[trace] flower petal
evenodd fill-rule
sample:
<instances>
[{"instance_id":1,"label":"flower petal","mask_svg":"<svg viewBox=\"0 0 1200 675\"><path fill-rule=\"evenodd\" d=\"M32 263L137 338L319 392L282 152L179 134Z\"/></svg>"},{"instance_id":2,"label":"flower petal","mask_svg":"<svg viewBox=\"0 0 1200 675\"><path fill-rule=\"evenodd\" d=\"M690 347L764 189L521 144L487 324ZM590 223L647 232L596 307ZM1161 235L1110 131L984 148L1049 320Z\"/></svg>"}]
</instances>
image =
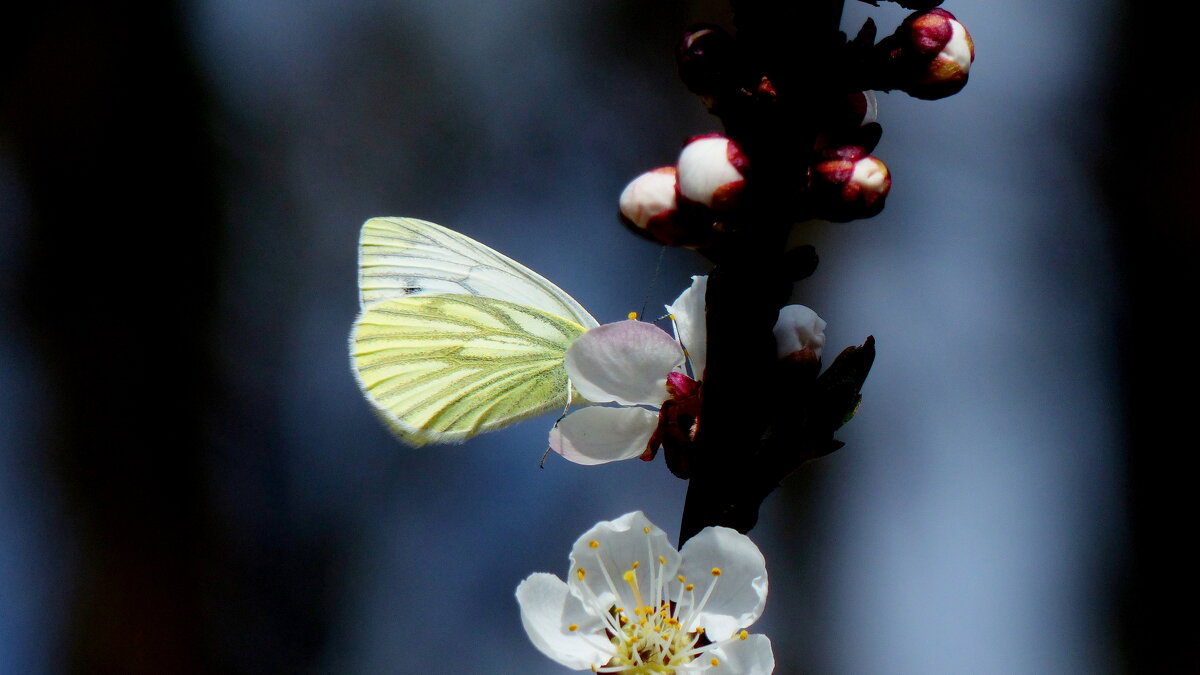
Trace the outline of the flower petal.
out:
<instances>
[{"instance_id":1,"label":"flower petal","mask_svg":"<svg viewBox=\"0 0 1200 675\"><path fill-rule=\"evenodd\" d=\"M771 642L764 634L749 635L743 640L734 640L713 648L703 658L713 657L718 660L719 666L711 670L716 673L736 673L740 675L769 675L775 667Z\"/></svg>"},{"instance_id":2,"label":"flower petal","mask_svg":"<svg viewBox=\"0 0 1200 675\"><path fill-rule=\"evenodd\" d=\"M530 639L543 654L562 665L575 670L587 670L592 666L607 663L615 652L605 634L603 619L586 612L579 599L569 594L567 584L552 574L535 572L519 584L516 591L516 597L520 607L522 623Z\"/></svg>"},{"instance_id":3,"label":"flower petal","mask_svg":"<svg viewBox=\"0 0 1200 675\"><path fill-rule=\"evenodd\" d=\"M572 383L582 396L591 402L615 402L625 405L648 405L659 406L667 397L665 382L666 374L681 367L684 357L679 345L664 331L650 323L632 320L597 326L573 341L566 353L564 363Z\"/></svg>"},{"instance_id":4,"label":"flower petal","mask_svg":"<svg viewBox=\"0 0 1200 675\"><path fill-rule=\"evenodd\" d=\"M704 369L706 365L706 328L705 299L707 283L707 275L692 276L693 284L686 290L670 305L666 306L667 311L674 319L676 337L683 346L690 362L694 379L703 380Z\"/></svg>"},{"instance_id":5,"label":"flower petal","mask_svg":"<svg viewBox=\"0 0 1200 675\"><path fill-rule=\"evenodd\" d=\"M549 447L567 459L578 464L593 465L633 458L643 453L658 424L658 413L643 408L589 406L573 412L565 417L549 433Z\"/></svg>"},{"instance_id":6,"label":"flower petal","mask_svg":"<svg viewBox=\"0 0 1200 675\"><path fill-rule=\"evenodd\" d=\"M793 304L780 309L777 321L773 329L776 341L778 358L783 358L791 353L800 351L806 348L810 349L819 361L825 341L824 329L827 323L819 317L816 312L806 306Z\"/></svg>"},{"instance_id":7,"label":"flower petal","mask_svg":"<svg viewBox=\"0 0 1200 675\"><path fill-rule=\"evenodd\" d=\"M681 550L682 560L679 572L695 587L694 592L684 597L682 616L686 616L689 630L702 625L713 641L725 639L736 631L749 626L760 616L765 606L768 584L765 559L755 544L746 536L732 529L723 527L708 527L688 541ZM697 603L701 602L714 583L715 587L698 612L694 608Z\"/></svg>"},{"instance_id":8,"label":"flower petal","mask_svg":"<svg viewBox=\"0 0 1200 675\"><path fill-rule=\"evenodd\" d=\"M634 608L641 606L657 606L665 598L658 595L660 591L665 595L668 581L674 580L681 556L670 543L665 532L652 523L638 510L611 521L600 522L577 540L572 550L568 584L573 595L601 612L616 604L632 616ZM635 584L625 581L622 575L631 570Z\"/></svg>"}]
</instances>

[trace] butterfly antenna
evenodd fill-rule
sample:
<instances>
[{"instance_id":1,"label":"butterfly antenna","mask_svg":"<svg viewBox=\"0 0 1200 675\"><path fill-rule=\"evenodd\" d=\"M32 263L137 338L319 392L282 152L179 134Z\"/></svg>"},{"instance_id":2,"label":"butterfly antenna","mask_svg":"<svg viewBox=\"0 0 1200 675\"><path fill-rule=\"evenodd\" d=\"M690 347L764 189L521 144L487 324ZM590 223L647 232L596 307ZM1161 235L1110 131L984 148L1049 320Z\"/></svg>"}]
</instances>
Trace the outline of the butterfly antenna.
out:
<instances>
[{"instance_id":1,"label":"butterfly antenna","mask_svg":"<svg viewBox=\"0 0 1200 675\"><path fill-rule=\"evenodd\" d=\"M650 295L653 291L662 270L665 253L667 247L664 244L660 249L654 273L646 291L641 309L641 312L637 315L644 318Z\"/></svg>"}]
</instances>

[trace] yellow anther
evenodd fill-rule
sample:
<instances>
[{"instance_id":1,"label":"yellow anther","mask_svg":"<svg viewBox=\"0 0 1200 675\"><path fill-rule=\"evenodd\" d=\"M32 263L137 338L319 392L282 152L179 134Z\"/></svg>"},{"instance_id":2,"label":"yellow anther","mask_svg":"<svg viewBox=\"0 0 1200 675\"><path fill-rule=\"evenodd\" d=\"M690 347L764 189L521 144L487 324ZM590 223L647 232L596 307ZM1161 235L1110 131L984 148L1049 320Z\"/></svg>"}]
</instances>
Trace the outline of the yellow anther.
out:
<instances>
[{"instance_id":1,"label":"yellow anther","mask_svg":"<svg viewBox=\"0 0 1200 675\"><path fill-rule=\"evenodd\" d=\"M573 632L577 630L578 628L577 624L571 624L567 626L568 631Z\"/></svg>"},{"instance_id":2,"label":"yellow anther","mask_svg":"<svg viewBox=\"0 0 1200 675\"><path fill-rule=\"evenodd\" d=\"M578 568L576 573L577 575L578 580L582 581L584 579L585 575L585 570L582 568Z\"/></svg>"},{"instance_id":3,"label":"yellow anther","mask_svg":"<svg viewBox=\"0 0 1200 675\"><path fill-rule=\"evenodd\" d=\"M664 557L660 555L658 558L660 565L665 565L665 557Z\"/></svg>"},{"instance_id":4,"label":"yellow anther","mask_svg":"<svg viewBox=\"0 0 1200 675\"><path fill-rule=\"evenodd\" d=\"M589 542L588 546L593 549L594 549L598 548L599 544L599 542L595 540L593 540Z\"/></svg>"},{"instance_id":5,"label":"yellow anther","mask_svg":"<svg viewBox=\"0 0 1200 675\"><path fill-rule=\"evenodd\" d=\"M694 632L699 635L704 634L705 632L705 628L703 627L697 627L695 631Z\"/></svg>"},{"instance_id":6,"label":"yellow anther","mask_svg":"<svg viewBox=\"0 0 1200 675\"><path fill-rule=\"evenodd\" d=\"M651 530L650 529L648 526L644 526L646 527L643 527L643 531L645 534L649 534Z\"/></svg>"},{"instance_id":7,"label":"yellow anther","mask_svg":"<svg viewBox=\"0 0 1200 675\"><path fill-rule=\"evenodd\" d=\"M635 570L639 567L640 563L639 561L634 561L631 566L631 570Z\"/></svg>"},{"instance_id":8,"label":"yellow anther","mask_svg":"<svg viewBox=\"0 0 1200 675\"><path fill-rule=\"evenodd\" d=\"M629 570L624 573L622 579L628 583L632 583L634 581L635 577L633 570Z\"/></svg>"},{"instance_id":9,"label":"yellow anther","mask_svg":"<svg viewBox=\"0 0 1200 675\"><path fill-rule=\"evenodd\" d=\"M668 314L667 317L672 320L675 320L676 317L672 314Z\"/></svg>"},{"instance_id":10,"label":"yellow anther","mask_svg":"<svg viewBox=\"0 0 1200 675\"><path fill-rule=\"evenodd\" d=\"M677 579L679 583L685 583L685 577L682 575L677 575Z\"/></svg>"},{"instance_id":11,"label":"yellow anther","mask_svg":"<svg viewBox=\"0 0 1200 675\"><path fill-rule=\"evenodd\" d=\"M748 632L745 630L741 630L738 636L739 640L746 640L748 636Z\"/></svg>"},{"instance_id":12,"label":"yellow anther","mask_svg":"<svg viewBox=\"0 0 1200 675\"><path fill-rule=\"evenodd\" d=\"M633 311L631 311L627 314L627 318L631 320L636 320L638 317L637 313Z\"/></svg>"},{"instance_id":13,"label":"yellow anther","mask_svg":"<svg viewBox=\"0 0 1200 675\"><path fill-rule=\"evenodd\" d=\"M720 568L716 567L714 567L711 571L712 576L716 577L720 576L722 572Z\"/></svg>"},{"instance_id":14,"label":"yellow anther","mask_svg":"<svg viewBox=\"0 0 1200 675\"><path fill-rule=\"evenodd\" d=\"M719 660L715 657L710 660L711 666L715 667L719 666Z\"/></svg>"},{"instance_id":15,"label":"yellow anther","mask_svg":"<svg viewBox=\"0 0 1200 675\"><path fill-rule=\"evenodd\" d=\"M695 589L693 584L688 584L684 586L684 590L689 592Z\"/></svg>"}]
</instances>

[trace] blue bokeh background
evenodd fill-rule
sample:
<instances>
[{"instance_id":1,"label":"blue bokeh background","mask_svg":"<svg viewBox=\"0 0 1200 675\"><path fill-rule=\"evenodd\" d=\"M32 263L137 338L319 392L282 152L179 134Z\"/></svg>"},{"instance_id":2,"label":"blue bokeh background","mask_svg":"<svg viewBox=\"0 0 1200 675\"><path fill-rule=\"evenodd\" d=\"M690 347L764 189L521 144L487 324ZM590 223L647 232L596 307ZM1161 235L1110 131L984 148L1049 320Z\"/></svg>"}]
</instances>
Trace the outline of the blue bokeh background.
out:
<instances>
[{"instance_id":1,"label":"blue bokeh background","mask_svg":"<svg viewBox=\"0 0 1200 675\"><path fill-rule=\"evenodd\" d=\"M408 215L450 225L555 280L604 322L671 301L706 264L684 250L661 250L629 235L615 222L615 197L631 176L672 161L682 139L716 126L676 79L669 47L687 21L729 19L721 3L556 2L195 0L182 5L183 42L208 90L202 134L222 152L222 250L214 341L216 376L230 399L207 419L207 507L230 543L262 575L283 574L288 594L321 596L314 642L297 643L289 630L255 628L288 624L267 598L229 609L242 637L212 636L230 656L293 652L309 671L349 673L557 673L523 636L512 591L532 571L564 572L569 545L592 523L638 508L670 532L677 528L686 486L657 463L581 468L552 457L539 469L550 417L454 446L410 450L396 443L367 410L347 369L346 339L355 314L355 243L360 222L375 215ZM829 353L874 334L879 350L860 415L840 434L846 449L803 470L769 500L753 536L767 555L773 589L759 629L773 638L780 673L1117 673L1115 603L1124 547L1121 407L1116 356L1120 280L1114 272L1112 224L1094 170L1106 145L1103 117L1116 15L1111 3L1014 2L948 4L976 38L977 62L963 94L934 104L896 94L880 95L881 156L896 181L885 213L867 222L801 225L794 240L816 244L822 266L795 294L827 319ZM89 558L55 472L40 449L48 437L41 359L15 302L32 221L26 207L32 189L5 142L0 152L0 673L56 672L65 668L78 574ZM844 25L851 32L869 14L889 33L904 11L849 2ZM285 571L313 549L323 553L314 578Z\"/></svg>"}]
</instances>

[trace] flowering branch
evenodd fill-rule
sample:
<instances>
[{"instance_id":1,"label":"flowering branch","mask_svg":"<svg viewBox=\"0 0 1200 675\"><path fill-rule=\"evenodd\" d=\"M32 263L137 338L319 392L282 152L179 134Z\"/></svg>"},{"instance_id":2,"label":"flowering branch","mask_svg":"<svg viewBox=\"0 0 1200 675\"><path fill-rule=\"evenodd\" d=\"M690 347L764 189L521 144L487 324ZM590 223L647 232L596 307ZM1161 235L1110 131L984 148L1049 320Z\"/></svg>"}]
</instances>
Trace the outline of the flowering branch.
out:
<instances>
[{"instance_id":1,"label":"flowering branch","mask_svg":"<svg viewBox=\"0 0 1200 675\"><path fill-rule=\"evenodd\" d=\"M839 222L874 216L881 211L892 180L885 165L870 154L881 136L873 90L902 90L918 98L942 98L963 88L974 50L966 29L936 3L918 0L899 3L917 10L891 35L876 43L876 26L869 20L850 42L839 29L844 0L781 3L759 0L733 0L737 39L713 25L698 25L684 35L676 51L682 80L724 124L725 134L693 139L682 152L677 167L665 167L634 182L622 197L623 220L636 232L655 241L697 249L714 263L707 287L707 357L699 419L682 464L690 481L679 541L683 542L707 526L728 526L744 533L755 525L762 500L803 463L841 448L832 435L853 414L874 357L873 338L843 352L820 378L818 360L790 359L777 343L778 324L795 282L809 276L817 265L811 246L783 253L791 224L816 217ZM647 200L652 184L674 188ZM682 463L667 457L673 471Z\"/></svg>"}]
</instances>

